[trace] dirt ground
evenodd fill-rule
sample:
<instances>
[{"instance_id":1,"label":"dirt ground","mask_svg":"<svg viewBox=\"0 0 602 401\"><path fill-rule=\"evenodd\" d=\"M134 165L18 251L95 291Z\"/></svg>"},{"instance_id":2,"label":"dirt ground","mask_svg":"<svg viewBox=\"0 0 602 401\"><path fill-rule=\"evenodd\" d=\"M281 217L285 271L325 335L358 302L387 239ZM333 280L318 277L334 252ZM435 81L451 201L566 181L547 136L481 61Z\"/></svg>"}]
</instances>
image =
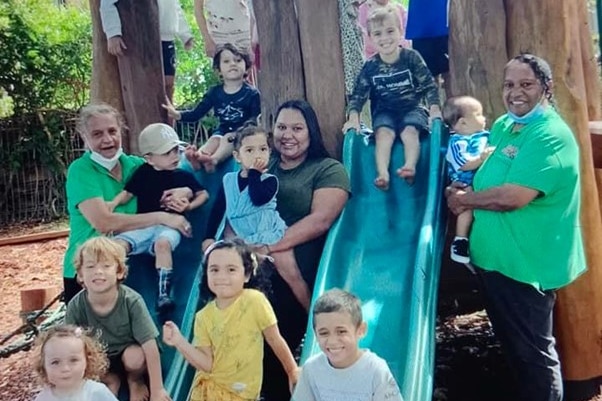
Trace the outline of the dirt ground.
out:
<instances>
[{"instance_id":1,"label":"dirt ground","mask_svg":"<svg viewBox=\"0 0 602 401\"><path fill-rule=\"evenodd\" d=\"M28 288L54 286L60 290L62 286L62 261L64 252L66 248L66 238L44 242L0 247L0 318L0 340L22 324L19 314L20 310L20 290ZM29 364L30 353L21 352L4 359L0 359L0 400L23 401L30 401L38 388L35 376ZM20 228L15 235L21 235L31 231Z\"/></svg>"},{"instance_id":2,"label":"dirt ground","mask_svg":"<svg viewBox=\"0 0 602 401\"><path fill-rule=\"evenodd\" d=\"M511 374L498 343L495 338L485 312L479 310L479 297L474 289L462 289L460 293L469 293L470 297L459 300L447 291L440 294L438 323L436 337L436 354L435 385L433 401L514 401L515 397ZM66 238L49 241L0 247L0 333L0 341L22 323L19 316L20 304L20 290L33 287L50 286L62 287L62 260L66 245ZM39 388L30 363L31 352L21 352L4 359L0 359L0 401L31 401ZM0 230L0 238L44 231L38 227L26 227L20 226L12 230ZM46 229L54 230L62 227L54 225ZM602 401L602 397L590 400Z\"/></svg>"}]
</instances>

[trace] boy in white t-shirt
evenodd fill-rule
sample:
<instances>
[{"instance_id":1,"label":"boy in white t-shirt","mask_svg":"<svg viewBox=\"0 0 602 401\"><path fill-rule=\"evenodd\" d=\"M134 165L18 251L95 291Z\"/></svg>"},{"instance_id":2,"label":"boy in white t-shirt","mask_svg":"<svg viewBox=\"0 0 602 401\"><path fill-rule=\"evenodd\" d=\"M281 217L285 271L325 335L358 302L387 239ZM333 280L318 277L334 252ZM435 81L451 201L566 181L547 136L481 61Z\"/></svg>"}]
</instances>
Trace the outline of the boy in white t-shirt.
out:
<instances>
[{"instance_id":1,"label":"boy in white t-shirt","mask_svg":"<svg viewBox=\"0 0 602 401\"><path fill-rule=\"evenodd\" d=\"M346 401L351 399L359 401L403 401L400 390L385 360L370 351L359 348L359 342L366 332L366 325L363 321L360 300L351 293L338 289L332 289L320 296L314 305L313 314L313 328L322 353L311 357L304 365L293 395L294 401Z\"/></svg>"}]
</instances>

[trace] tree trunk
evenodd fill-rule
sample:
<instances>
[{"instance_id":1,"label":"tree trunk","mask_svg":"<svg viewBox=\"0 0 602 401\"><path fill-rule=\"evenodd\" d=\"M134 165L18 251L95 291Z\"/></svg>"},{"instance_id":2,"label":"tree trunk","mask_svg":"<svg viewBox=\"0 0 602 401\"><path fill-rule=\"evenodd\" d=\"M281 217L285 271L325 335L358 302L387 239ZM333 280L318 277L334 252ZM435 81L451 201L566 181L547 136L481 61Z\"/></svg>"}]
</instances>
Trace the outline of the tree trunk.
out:
<instances>
[{"instance_id":1,"label":"tree trunk","mask_svg":"<svg viewBox=\"0 0 602 401\"><path fill-rule=\"evenodd\" d=\"M138 137L141 130L148 124L167 121L166 114L161 105L165 100L161 45L158 22L158 8L156 0L119 0L116 4L120 15L122 26L122 36L126 46L123 56L118 57L118 61L124 107L130 134L129 142L131 153L138 153Z\"/></svg>"},{"instance_id":2,"label":"tree trunk","mask_svg":"<svg viewBox=\"0 0 602 401\"><path fill-rule=\"evenodd\" d=\"M299 39L298 25L293 0L254 0L253 2L261 52L261 69L259 73L259 86L262 96L262 123L266 129L271 130L275 119L278 106L285 101L293 99L305 99L303 69Z\"/></svg>"},{"instance_id":3,"label":"tree trunk","mask_svg":"<svg viewBox=\"0 0 602 401\"><path fill-rule=\"evenodd\" d=\"M114 107L122 113L124 113L124 107L123 103L117 58L108 53L106 37L102 29L99 10L100 0L90 0L89 4L91 12L93 36L93 51L92 66L91 89L91 102L103 102L109 104ZM122 142L126 151L129 152L129 141L126 129L122 133L123 137Z\"/></svg>"},{"instance_id":4,"label":"tree trunk","mask_svg":"<svg viewBox=\"0 0 602 401\"><path fill-rule=\"evenodd\" d=\"M503 78L503 67L508 59L506 44L504 40L506 21L503 0L489 0L485 9L482 0L451 1L449 10L450 28L449 38L450 46L450 66L451 88L452 95L462 95L467 94L473 96L482 102L487 121L491 123L499 116L505 112L500 89Z\"/></svg>"},{"instance_id":5,"label":"tree trunk","mask_svg":"<svg viewBox=\"0 0 602 401\"><path fill-rule=\"evenodd\" d=\"M345 87L343 65L342 48L340 36L338 1L311 0L297 0L296 5L298 14L300 38L302 52L306 98L316 111L319 121L325 146L333 157L340 158L342 139L342 127L345 121Z\"/></svg>"},{"instance_id":6,"label":"tree trunk","mask_svg":"<svg viewBox=\"0 0 602 401\"><path fill-rule=\"evenodd\" d=\"M565 380L585 380L602 375L602 342L599 337L602 332L602 272L602 223L598 193L593 166L590 137L588 127L588 118L598 118L600 112L599 85L596 69L593 64L591 36L587 29L585 3L572 0L492 0L478 2L478 12L471 11L477 4L476 0L458 0L452 2L451 21L451 37L452 84L454 88L466 90L470 94L486 100L500 95L500 74L507 60L502 60L503 54L500 45L495 43L505 41L508 59L522 52L529 52L541 56L551 64L554 76L554 90L558 103L559 111L572 128L579 143L581 151L582 198L581 217L589 270L571 285L559 291L555 317L555 327ZM506 25L495 26L496 33L489 35L486 30L487 42L466 39L479 37L479 30L490 17L504 20L504 8ZM476 77L469 70L472 64L463 60L475 54L483 54L479 58L496 60L495 64L488 62L483 72L479 71ZM470 19L461 19L460 15L470 15ZM466 79L471 82L462 86L461 81ZM480 85L482 89L476 90L472 83ZM498 105L490 108L498 114ZM473 42L480 42L478 49Z\"/></svg>"}]
</instances>

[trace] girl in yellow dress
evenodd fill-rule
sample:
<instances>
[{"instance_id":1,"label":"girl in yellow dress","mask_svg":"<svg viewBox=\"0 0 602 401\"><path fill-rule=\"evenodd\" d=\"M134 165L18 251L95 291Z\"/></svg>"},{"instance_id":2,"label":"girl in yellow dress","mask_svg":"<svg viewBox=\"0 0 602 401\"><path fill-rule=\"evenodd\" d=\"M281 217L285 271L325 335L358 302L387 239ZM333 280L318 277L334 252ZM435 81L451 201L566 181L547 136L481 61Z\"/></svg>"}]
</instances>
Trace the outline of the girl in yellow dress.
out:
<instances>
[{"instance_id":1,"label":"girl in yellow dress","mask_svg":"<svg viewBox=\"0 0 602 401\"><path fill-rule=\"evenodd\" d=\"M297 382L298 368L290 350L280 334L272 307L263 293L250 287L259 284L260 274L256 275L259 263L256 254L238 238L214 243L206 250L202 286L207 287L215 297L195 316L193 344L187 341L173 322L166 322L163 328L163 338L165 343L176 348L197 371L194 381L190 401L246 401L258 399L262 381L263 339L267 342L281 362L288 375L290 387Z\"/></svg>"}]
</instances>

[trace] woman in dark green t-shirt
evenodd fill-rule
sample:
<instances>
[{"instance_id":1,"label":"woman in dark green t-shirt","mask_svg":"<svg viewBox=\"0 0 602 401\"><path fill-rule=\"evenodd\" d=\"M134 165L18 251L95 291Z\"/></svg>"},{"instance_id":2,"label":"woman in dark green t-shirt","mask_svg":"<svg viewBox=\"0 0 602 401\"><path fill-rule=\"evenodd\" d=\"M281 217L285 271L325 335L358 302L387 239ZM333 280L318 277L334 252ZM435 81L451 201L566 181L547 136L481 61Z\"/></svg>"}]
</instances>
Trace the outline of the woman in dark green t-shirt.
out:
<instances>
[{"instance_id":1,"label":"woman in dark green t-shirt","mask_svg":"<svg viewBox=\"0 0 602 401\"><path fill-rule=\"evenodd\" d=\"M277 210L288 226L285 235L278 243L269 246L269 252L273 254L294 249L295 257L302 274L310 289L312 289L327 232L344 207L349 197L350 187L349 177L342 164L329 156L324 146L316 114L308 102L301 100L291 100L281 105L277 111L274 129L274 148L276 157L269 166L269 173L274 174L279 179L279 189L277 197ZM281 332L293 352L299 345L305 332L308 317L307 313L296 300L290 289L278 275L274 274L272 278L272 294L270 298L277 316ZM262 393L266 401L290 399L286 375L277 359L267 346L264 361L264 380Z\"/></svg>"}]
</instances>

